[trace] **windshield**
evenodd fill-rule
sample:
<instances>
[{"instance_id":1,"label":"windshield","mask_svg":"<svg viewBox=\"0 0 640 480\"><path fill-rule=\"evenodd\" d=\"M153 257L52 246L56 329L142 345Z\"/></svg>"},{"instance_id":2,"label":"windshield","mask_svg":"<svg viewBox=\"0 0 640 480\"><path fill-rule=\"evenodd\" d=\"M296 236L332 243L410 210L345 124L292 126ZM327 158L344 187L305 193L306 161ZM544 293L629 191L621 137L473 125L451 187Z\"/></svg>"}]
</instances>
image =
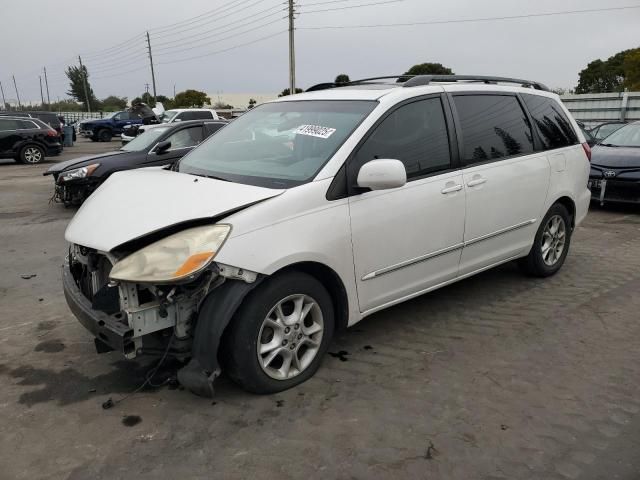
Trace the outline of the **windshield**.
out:
<instances>
[{"instance_id":1,"label":"windshield","mask_svg":"<svg viewBox=\"0 0 640 480\"><path fill-rule=\"evenodd\" d=\"M255 108L230 123L182 159L178 167L180 172L211 176L231 181L273 188L287 188L310 181L378 103L374 101L318 101L290 101L265 104Z\"/></svg>"},{"instance_id":2,"label":"windshield","mask_svg":"<svg viewBox=\"0 0 640 480\"><path fill-rule=\"evenodd\" d=\"M600 127L597 131L597 138L601 139L606 138L606 137L619 129L625 125L623 124L605 124Z\"/></svg>"},{"instance_id":3,"label":"windshield","mask_svg":"<svg viewBox=\"0 0 640 480\"><path fill-rule=\"evenodd\" d=\"M158 127L154 128L151 128L143 132L121 148L122 151L139 151L144 150L150 147L156 143L158 138L167 131L171 127Z\"/></svg>"},{"instance_id":4,"label":"windshield","mask_svg":"<svg viewBox=\"0 0 640 480\"><path fill-rule=\"evenodd\" d=\"M161 116L159 118L161 123L170 123L174 117L178 114L178 111L174 110L170 110L163 112Z\"/></svg>"},{"instance_id":5,"label":"windshield","mask_svg":"<svg viewBox=\"0 0 640 480\"><path fill-rule=\"evenodd\" d=\"M101 118L106 119L110 119L112 118L119 113L121 112L113 112Z\"/></svg>"},{"instance_id":6,"label":"windshield","mask_svg":"<svg viewBox=\"0 0 640 480\"><path fill-rule=\"evenodd\" d=\"M607 137L602 142L602 144L608 146L633 147L640 147L640 123L636 123L632 124L629 124L619 129Z\"/></svg>"}]
</instances>

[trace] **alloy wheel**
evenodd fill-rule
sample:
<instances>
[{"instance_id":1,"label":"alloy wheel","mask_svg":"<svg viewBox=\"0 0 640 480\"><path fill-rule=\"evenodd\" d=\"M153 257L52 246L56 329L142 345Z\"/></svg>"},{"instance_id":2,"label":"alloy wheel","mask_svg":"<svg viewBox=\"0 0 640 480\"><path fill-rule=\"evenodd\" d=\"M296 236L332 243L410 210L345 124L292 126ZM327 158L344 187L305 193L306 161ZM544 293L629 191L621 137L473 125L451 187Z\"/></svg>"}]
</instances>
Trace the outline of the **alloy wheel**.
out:
<instances>
[{"instance_id":1,"label":"alloy wheel","mask_svg":"<svg viewBox=\"0 0 640 480\"><path fill-rule=\"evenodd\" d=\"M564 219L559 215L553 215L547 222L543 230L541 246L542 259L547 266L552 266L556 264L561 257L565 247L566 241L566 225Z\"/></svg>"},{"instance_id":2,"label":"alloy wheel","mask_svg":"<svg viewBox=\"0 0 640 480\"><path fill-rule=\"evenodd\" d=\"M277 302L264 319L258 335L257 352L259 363L262 369L269 377L280 380L290 379L302 373L312 362L317 355L321 345L324 328L324 322L321 308L312 297L302 294L293 294Z\"/></svg>"},{"instance_id":3,"label":"alloy wheel","mask_svg":"<svg viewBox=\"0 0 640 480\"><path fill-rule=\"evenodd\" d=\"M24 158L27 163L39 163L42 159L42 153L40 149L36 147L29 147L25 150L24 154Z\"/></svg>"}]
</instances>

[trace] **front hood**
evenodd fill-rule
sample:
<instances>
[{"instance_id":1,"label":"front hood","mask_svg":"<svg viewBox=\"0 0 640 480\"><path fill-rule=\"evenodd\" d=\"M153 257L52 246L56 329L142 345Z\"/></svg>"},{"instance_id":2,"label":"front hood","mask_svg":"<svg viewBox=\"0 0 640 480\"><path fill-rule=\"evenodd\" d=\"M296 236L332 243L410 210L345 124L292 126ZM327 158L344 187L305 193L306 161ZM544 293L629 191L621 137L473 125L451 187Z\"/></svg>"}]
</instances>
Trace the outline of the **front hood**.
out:
<instances>
[{"instance_id":1,"label":"front hood","mask_svg":"<svg viewBox=\"0 0 640 480\"><path fill-rule=\"evenodd\" d=\"M602 145L598 145L592 149L592 165L597 166L615 168L640 168L640 148L628 147L607 147Z\"/></svg>"},{"instance_id":2,"label":"front hood","mask_svg":"<svg viewBox=\"0 0 640 480\"><path fill-rule=\"evenodd\" d=\"M124 151L113 151L95 155L91 155L75 158L74 159L56 163L43 173L43 175L47 175L56 174L66 170L74 169L94 163L99 163L101 159L103 160L107 157L111 157L129 153Z\"/></svg>"},{"instance_id":3,"label":"front hood","mask_svg":"<svg viewBox=\"0 0 640 480\"><path fill-rule=\"evenodd\" d=\"M216 180L160 169L145 169L115 173L85 201L68 225L65 235L66 241L105 252L125 243L174 225L190 221L215 217L281 194L285 190L277 190Z\"/></svg>"}]
</instances>

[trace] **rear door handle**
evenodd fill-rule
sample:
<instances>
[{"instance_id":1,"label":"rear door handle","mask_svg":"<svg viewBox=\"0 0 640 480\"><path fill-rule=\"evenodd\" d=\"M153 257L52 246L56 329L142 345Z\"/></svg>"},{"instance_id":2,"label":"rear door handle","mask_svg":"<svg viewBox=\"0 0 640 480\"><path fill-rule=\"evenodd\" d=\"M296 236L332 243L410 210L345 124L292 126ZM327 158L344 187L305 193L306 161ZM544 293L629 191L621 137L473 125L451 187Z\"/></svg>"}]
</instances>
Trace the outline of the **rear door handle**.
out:
<instances>
[{"instance_id":1,"label":"rear door handle","mask_svg":"<svg viewBox=\"0 0 640 480\"><path fill-rule=\"evenodd\" d=\"M487 182L487 179L485 178L477 178L468 182L467 185L468 187L472 187L483 184Z\"/></svg>"},{"instance_id":2,"label":"rear door handle","mask_svg":"<svg viewBox=\"0 0 640 480\"><path fill-rule=\"evenodd\" d=\"M463 186L461 184L457 184L443 189L441 191L442 194L446 194L456 192L462 190Z\"/></svg>"}]
</instances>

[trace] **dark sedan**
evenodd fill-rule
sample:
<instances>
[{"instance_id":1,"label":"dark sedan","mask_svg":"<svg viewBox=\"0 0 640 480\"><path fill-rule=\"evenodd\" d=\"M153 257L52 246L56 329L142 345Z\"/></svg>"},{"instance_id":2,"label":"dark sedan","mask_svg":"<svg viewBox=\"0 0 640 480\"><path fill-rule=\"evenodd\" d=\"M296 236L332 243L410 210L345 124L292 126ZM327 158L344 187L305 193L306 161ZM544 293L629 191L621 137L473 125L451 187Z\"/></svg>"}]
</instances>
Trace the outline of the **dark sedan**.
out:
<instances>
[{"instance_id":1,"label":"dark sedan","mask_svg":"<svg viewBox=\"0 0 640 480\"><path fill-rule=\"evenodd\" d=\"M169 165L182 157L209 136L225 125L225 121L190 121L173 124L163 124L151 127L119 150L98 155L88 156L58 163L47 170L43 175L53 175L55 183L54 200L68 205L79 205L113 173L120 171L145 167Z\"/></svg>"},{"instance_id":2,"label":"dark sedan","mask_svg":"<svg viewBox=\"0 0 640 480\"><path fill-rule=\"evenodd\" d=\"M592 159L589 186L592 193L592 200L599 201L602 206L605 202L640 203L640 121L626 125L613 133L592 149Z\"/></svg>"}]
</instances>

